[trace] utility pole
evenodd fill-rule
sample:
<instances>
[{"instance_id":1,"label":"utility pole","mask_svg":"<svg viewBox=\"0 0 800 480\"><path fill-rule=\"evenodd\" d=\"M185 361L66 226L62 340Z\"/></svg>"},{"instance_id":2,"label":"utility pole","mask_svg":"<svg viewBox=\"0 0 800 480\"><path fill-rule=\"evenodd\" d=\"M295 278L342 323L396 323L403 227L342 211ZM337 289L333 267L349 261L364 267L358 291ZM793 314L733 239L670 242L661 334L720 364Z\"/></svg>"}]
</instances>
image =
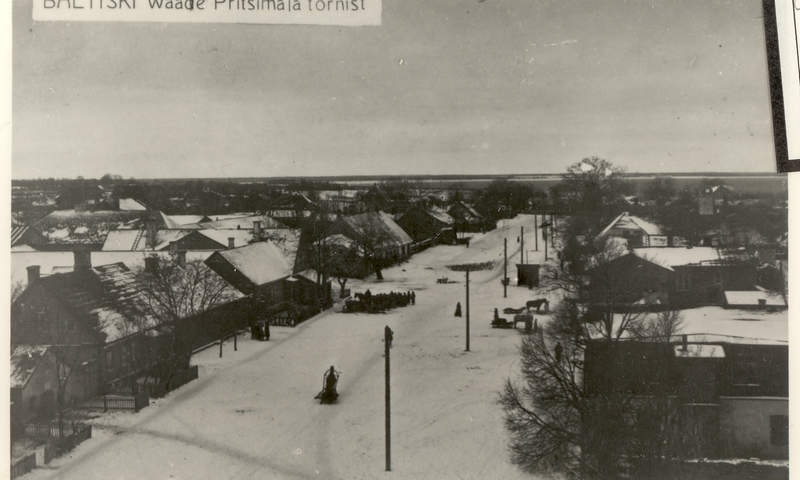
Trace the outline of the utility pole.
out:
<instances>
[{"instance_id":1,"label":"utility pole","mask_svg":"<svg viewBox=\"0 0 800 480\"><path fill-rule=\"evenodd\" d=\"M534 233L535 245L535 249L538 253L538 215L534 214Z\"/></svg>"},{"instance_id":2,"label":"utility pole","mask_svg":"<svg viewBox=\"0 0 800 480\"><path fill-rule=\"evenodd\" d=\"M507 238L504 238L504 274L502 283L504 288L503 287L504 298L507 298L507 287L508 283L507 268Z\"/></svg>"},{"instance_id":3,"label":"utility pole","mask_svg":"<svg viewBox=\"0 0 800 480\"><path fill-rule=\"evenodd\" d=\"M470 313L469 290L469 270L465 270L466 278L466 351L470 351Z\"/></svg>"},{"instance_id":4,"label":"utility pole","mask_svg":"<svg viewBox=\"0 0 800 480\"><path fill-rule=\"evenodd\" d=\"M391 442L390 403L390 350L393 339L393 331L387 326L385 326L384 333L385 361L385 456L385 471L391 471Z\"/></svg>"},{"instance_id":5,"label":"utility pole","mask_svg":"<svg viewBox=\"0 0 800 480\"><path fill-rule=\"evenodd\" d=\"M520 226L520 264L525 264L524 257L524 226Z\"/></svg>"}]
</instances>

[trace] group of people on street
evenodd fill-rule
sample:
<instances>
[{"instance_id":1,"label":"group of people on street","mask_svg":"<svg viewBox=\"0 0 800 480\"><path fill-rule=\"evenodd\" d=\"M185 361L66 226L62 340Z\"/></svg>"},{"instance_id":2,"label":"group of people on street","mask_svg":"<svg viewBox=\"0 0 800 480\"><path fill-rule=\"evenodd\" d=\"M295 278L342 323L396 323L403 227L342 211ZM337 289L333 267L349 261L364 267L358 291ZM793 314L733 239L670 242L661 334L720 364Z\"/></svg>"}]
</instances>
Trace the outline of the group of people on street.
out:
<instances>
[{"instance_id":1,"label":"group of people on street","mask_svg":"<svg viewBox=\"0 0 800 480\"><path fill-rule=\"evenodd\" d=\"M373 313L382 312L393 308L402 307L415 304L416 295L414 291L398 292L393 291L386 293L372 294L369 289L362 293L355 294L355 300L346 300L344 312L364 312Z\"/></svg>"}]
</instances>

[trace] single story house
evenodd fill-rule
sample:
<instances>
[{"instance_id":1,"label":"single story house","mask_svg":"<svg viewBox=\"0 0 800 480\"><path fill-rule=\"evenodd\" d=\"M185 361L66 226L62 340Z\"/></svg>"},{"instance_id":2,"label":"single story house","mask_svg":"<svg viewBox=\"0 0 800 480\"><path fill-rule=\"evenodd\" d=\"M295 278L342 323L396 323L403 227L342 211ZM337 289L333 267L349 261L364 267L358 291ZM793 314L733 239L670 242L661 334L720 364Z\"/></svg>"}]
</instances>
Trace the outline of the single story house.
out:
<instances>
[{"instance_id":1,"label":"single story house","mask_svg":"<svg viewBox=\"0 0 800 480\"><path fill-rule=\"evenodd\" d=\"M330 234L340 233L356 241L364 255L373 255L377 258L396 261L408 257L411 252L411 247L414 242L412 238L394 221L390 215L382 211L370 212L353 215L346 215L338 217L331 227Z\"/></svg>"},{"instance_id":2,"label":"single story house","mask_svg":"<svg viewBox=\"0 0 800 480\"><path fill-rule=\"evenodd\" d=\"M454 244L456 240L454 226L455 228L455 220L445 211L437 207L425 207L421 205L416 205L398 218L397 223L417 244L423 243L427 246L438 243Z\"/></svg>"},{"instance_id":3,"label":"single story house","mask_svg":"<svg viewBox=\"0 0 800 480\"><path fill-rule=\"evenodd\" d=\"M668 246L668 237L664 234L659 226L637 216L631 215L627 212L623 212L613 220L596 236L596 240L604 240L610 237L618 237L626 239L629 247L634 248L640 247L663 246Z\"/></svg>"},{"instance_id":4,"label":"single story house","mask_svg":"<svg viewBox=\"0 0 800 480\"><path fill-rule=\"evenodd\" d=\"M739 339L718 342L690 341L687 335L681 339L671 342L646 342L630 340L611 342L600 340L590 342L585 351L583 387L587 397L615 394L637 399L644 404L660 397L666 400L672 419L669 431L664 431L664 440L671 439L679 453L690 458L759 458L788 459L788 344L755 342Z\"/></svg>"},{"instance_id":5,"label":"single story house","mask_svg":"<svg viewBox=\"0 0 800 480\"><path fill-rule=\"evenodd\" d=\"M756 282L756 269L753 263L725 258L716 249L708 247L653 247L634 249L629 253L589 270L589 302L603 304L613 303L620 307L633 304L645 299L663 305L686 307L706 305L722 305L724 301L723 292L727 290L753 290Z\"/></svg>"}]
</instances>

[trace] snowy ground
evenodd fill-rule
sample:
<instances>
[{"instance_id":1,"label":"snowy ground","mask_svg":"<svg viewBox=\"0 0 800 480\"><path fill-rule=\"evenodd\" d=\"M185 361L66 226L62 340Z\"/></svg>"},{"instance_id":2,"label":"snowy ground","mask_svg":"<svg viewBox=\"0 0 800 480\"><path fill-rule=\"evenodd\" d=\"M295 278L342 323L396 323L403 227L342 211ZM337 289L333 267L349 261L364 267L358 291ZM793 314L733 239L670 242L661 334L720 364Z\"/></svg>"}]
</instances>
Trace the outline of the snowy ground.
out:
<instances>
[{"instance_id":1,"label":"snowy ground","mask_svg":"<svg viewBox=\"0 0 800 480\"><path fill-rule=\"evenodd\" d=\"M138 413L119 412L96 418L93 436L70 454L28 474L25 479L64 478L97 479L297 478L352 479L392 478L413 479L441 479L531 478L509 463L501 410L496 402L502 383L515 372L520 331L489 328L494 308L518 307L541 295L526 288L509 287L506 300L501 286L503 238L509 239L509 275L514 283L514 264L519 257L519 222L511 222L505 227L475 238L468 249L463 246L438 246L416 255L404 264L384 271L385 282L349 282L352 291L416 291L416 305L377 315L325 312L293 329L273 327L271 342L241 340L236 353L231 342L226 343L222 360L215 347L196 355L193 361L200 366L200 378ZM382 337L385 324L395 331L392 352L392 473L384 473L384 365ZM494 270L471 273L471 352L465 352L465 319L453 317L457 301L464 303L464 273L447 270L447 264L500 259ZM321 388L323 371L332 364L341 371L338 405L321 405L312 398ZM543 244L538 251L528 251L530 264L543 261ZM718 310L704 312L713 317L715 329L725 322ZM534 245L532 234L526 234L526 250ZM437 284L435 279L446 276L454 283ZM541 324L549 316L536 315Z\"/></svg>"},{"instance_id":2,"label":"snowy ground","mask_svg":"<svg viewBox=\"0 0 800 480\"><path fill-rule=\"evenodd\" d=\"M136 414L121 411L96 419L93 437L68 455L28 474L25 478L137 479L142 478L287 478L364 479L384 476L396 478L530 478L509 463L501 411L496 402L498 390L514 368L520 334L517 330L496 330L489 327L494 307L522 306L535 292L510 286L507 299L502 299L502 263L496 270L471 274L471 352L465 352L465 319L453 317L456 302L464 302L464 273L447 271L448 261L469 251L485 256L492 242L497 251L497 233L492 233L482 248L439 246L415 256L408 263L384 271L384 282L360 283L352 288L379 291L415 289L417 304L378 315L326 312L293 329L273 328L271 342L240 341L238 353L226 342L222 360L214 347L197 355L194 360L200 367L200 378ZM384 473L384 366L382 337L384 324L396 332L392 354L392 473ZM323 370L332 364L341 371L338 405L321 405L312 399L321 387ZM514 253L516 235L509 233L509 253ZM458 283L436 284L440 276L447 276Z\"/></svg>"}]
</instances>

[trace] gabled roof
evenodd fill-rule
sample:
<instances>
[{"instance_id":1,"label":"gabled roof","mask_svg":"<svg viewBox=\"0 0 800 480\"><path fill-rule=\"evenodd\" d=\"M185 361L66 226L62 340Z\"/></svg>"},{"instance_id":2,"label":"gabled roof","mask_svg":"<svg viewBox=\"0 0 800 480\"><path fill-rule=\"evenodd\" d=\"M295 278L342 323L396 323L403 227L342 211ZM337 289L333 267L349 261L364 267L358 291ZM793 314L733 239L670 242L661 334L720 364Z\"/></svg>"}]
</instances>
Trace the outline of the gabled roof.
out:
<instances>
[{"instance_id":1,"label":"gabled roof","mask_svg":"<svg viewBox=\"0 0 800 480\"><path fill-rule=\"evenodd\" d=\"M343 216L339 218L352 230L355 235L363 237L379 235L383 247L393 245L400 246L413 243L411 237L385 212L380 211L378 212L369 212L355 215Z\"/></svg>"},{"instance_id":2,"label":"gabled roof","mask_svg":"<svg viewBox=\"0 0 800 480\"><path fill-rule=\"evenodd\" d=\"M597 238L601 238L608 234L609 231L615 228L629 230L639 230L648 235L662 235L662 231L660 227L637 216L630 215L628 212L624 212L619 215L597 235Z\"/></svg>"},{"instance_id":3,"label":"gabled roof","mask_svg":"<svg viewBox=\"0 0 800 480\"><path fill-rule=\"evenodd\" d=\"M56 274L40 278L38 282L50 293L66 304L78 317L93 318L97 323L97 329L104 334L107 343L155 326L158 322L146 312L144 299L141 286L137 282L135 274L121 262L82 270Z\"/></svg>"},{"instance_id":4,"label":"gabled roof","mask_svg":"<svg viewBox=\"0 0 800 480\"><path fill-rule=\"evenodd\" d=\"M241 276L254 287L269 283L291 275L293 269L279 248L271 242L258 242L242 247L216 252L206 259L206 264L233 285L242 290L240 278L232 278L232 275ZM232 268L220 268L219 262Z\"/></svg>"},{"instance_id":5,"label":"gabled roof","mask_svg":"<svg viewBox=\"0 0 800 480\"><path fill-rule=\"evenodd\" d=\"M40 345L20 345L15 347L10 359L10 388L24 388L32 376L38 366L40 361L47 354L48 346Z\"/></svg>"},{"instance_id":6,"label":"gabled roof","mask_svg":"<svg viewBox=\"0 0 800 480\"><path fill-rule=\"evenodd\" d=\"M720 255L717 249L710 247L694 247L690 248L682 247L651 247L647 248L637 248L633 249L633 253L639 257L673 271L673 267L687 265L695 265L703 263L712 263L720 261Z\"/></svg>"},{"instance_id":7,"label":"gabled roof","mask_svg":"<svg viewBox=\"0 0 800 480\"><path fill-rule=\"evenodd\" d=\"M466 221L477 221L483 218L481 214L480 214L471 206L462 201L457 201L452 205L448 211L449 214L454 217L462 217Z\"/></svg>"}]
</instances>

